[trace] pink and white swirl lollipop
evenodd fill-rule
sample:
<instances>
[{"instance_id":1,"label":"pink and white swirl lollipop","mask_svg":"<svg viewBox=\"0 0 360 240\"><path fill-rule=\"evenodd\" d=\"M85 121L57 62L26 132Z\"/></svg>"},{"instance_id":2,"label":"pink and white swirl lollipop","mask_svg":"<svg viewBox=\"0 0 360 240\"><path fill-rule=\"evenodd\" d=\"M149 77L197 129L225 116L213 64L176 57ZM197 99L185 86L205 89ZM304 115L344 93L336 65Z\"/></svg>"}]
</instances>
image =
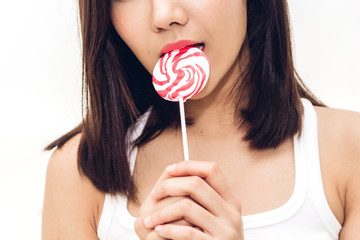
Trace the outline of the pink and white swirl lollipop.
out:
<instances>
[{"instance_id":1,"label":"pink and white swirl lollipop","mask_svg":"<svg viewBox=\"0 0 360 240\"><path fill-rule=\"evenodd\" d=\"M154 69L152 79L154 87L158 94L165 99L171 101L178 101L182 98L184 102L197 94L203 89L207 82L209 77L210 67L209 62L205 54L198 48L190 46L175 50L164 55L157 63Z\"/></svg>"},{"instance_id":2,"label":"pink and white swirl lollipop","mask_svg":"<svg viewBox=\"0 0 360 240\"><path fill-rule=\"evenodd\" d=\"M158 61L154 69L152 79L154 87L158 94L165 99L171 101L179 101L181 124L184 154L185 161L189 161L189 155L186 131L184 104L185 101L199 93L204 87L208 81L210 70L209 62L205 54L198 48L189 46L189 47L180 48L167 53Z\"/></svg>"}]
</instances>

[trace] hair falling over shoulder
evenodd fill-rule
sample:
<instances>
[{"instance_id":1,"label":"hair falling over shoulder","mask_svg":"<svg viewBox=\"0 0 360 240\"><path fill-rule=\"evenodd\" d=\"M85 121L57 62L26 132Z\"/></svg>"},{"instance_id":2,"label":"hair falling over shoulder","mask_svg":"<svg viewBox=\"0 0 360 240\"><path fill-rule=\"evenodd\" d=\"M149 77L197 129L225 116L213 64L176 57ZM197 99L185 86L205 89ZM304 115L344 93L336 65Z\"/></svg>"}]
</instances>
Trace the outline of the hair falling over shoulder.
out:
<instances>
[{"instance_id":1,"label":"hair falling over shoulder","mask_svg":"<svg viewBox=\"0 0 360 240\"><path fill-rule=\"evenodd\" d=\"M88 177L99 190L111 194L121 194L132 199L136 198L136 187L132 179L127 157L128 140L127 134L139 116L152 106L151 112L142 135L136 140L135 145L142 145L154 138L166 128L177 124L178 114L177 104L165 101L158 97L152 86L151 77L117 33L112 25L109 14L110 2L101 0L79 0L82 47L82 66L83 122L77 127L49 145L46 149L59 148L77 133L82 135L78 153L78 167L80 172ZM307 98L315 105L323 105L305 86L297 74L293 64L288 9L286 0L252 0L247 3L248 22L247 27L247 37L242 50L247 49L246 60L247 64L243 72L242 79L233 90L238 98L236 113L239 120L239 126L245 124L247 131L246 139L254 149L275 148L287 138L301 131L302 122L302 107L300 98Z\"/></svg>"}]
</instances>

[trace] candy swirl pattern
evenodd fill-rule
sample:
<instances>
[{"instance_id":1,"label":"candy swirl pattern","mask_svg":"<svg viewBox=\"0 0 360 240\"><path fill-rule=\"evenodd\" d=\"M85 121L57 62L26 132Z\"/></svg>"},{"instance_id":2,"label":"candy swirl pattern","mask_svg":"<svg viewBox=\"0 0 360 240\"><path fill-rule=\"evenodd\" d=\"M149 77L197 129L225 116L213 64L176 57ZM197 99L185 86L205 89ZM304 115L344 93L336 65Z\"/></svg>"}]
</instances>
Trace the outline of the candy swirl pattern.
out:
<instances>
[{"instance_id":1,"label":"candy swirl pattern","mask_svg":"<svg viewBox=\"0 0 360 240\"><path fill-rule=\"evenodd\" d=\"M152 79L154 87L158 94L165 99L171 101L180 101L180 97L185 101L199 93L205 86L209 78L210 68L209 62L205 54L199 49L195 47L185 47L165 54L157 63L154 69Z\"/></svg>"}]
</instances>

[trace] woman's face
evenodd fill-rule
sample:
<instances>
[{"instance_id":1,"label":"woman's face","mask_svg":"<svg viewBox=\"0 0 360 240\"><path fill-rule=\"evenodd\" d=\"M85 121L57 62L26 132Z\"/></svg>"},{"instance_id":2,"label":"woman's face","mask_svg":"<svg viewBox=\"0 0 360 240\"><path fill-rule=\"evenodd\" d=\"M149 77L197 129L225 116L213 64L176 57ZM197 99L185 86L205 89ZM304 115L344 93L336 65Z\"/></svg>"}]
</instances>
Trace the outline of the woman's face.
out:
<instances>
[{"instance_id":1,"label":"woman's face","mask_svg":"<svg viewBox=\"0 0 360 240\"><path fill-rule=\"evenodd\" d=\"M111 13L111 17L114 27L120 36L133 52L148 71L152 73L154 67L161 56L161 52L164 46L183 40L189 40L195 43L199 43L204 44L204 51L208 58L210 63L211 69L210 77L207 85L199 95L201 97L209 94L219 83L235 65L234 64L238 59L239 52L244 40L246 33L246 23L247 19L246 8L246 0L112 0Z\"/></svg>"}]
</instances>

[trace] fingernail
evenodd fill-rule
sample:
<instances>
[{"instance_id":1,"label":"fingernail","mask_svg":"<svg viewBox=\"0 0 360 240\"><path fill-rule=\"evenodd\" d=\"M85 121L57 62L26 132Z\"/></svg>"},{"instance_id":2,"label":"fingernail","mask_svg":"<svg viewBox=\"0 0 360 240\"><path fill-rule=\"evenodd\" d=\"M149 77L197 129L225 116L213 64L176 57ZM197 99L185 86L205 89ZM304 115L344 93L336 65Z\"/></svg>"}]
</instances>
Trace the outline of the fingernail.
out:
<instances>
[{"instance_id":1,"label":"fingernail","mask_svg":"<svg viewBox=\"0 0 360 240\"><path fill-rule=\"evenodd\" d=\"M144 221L144 225L146 226L150 223L151 219L151 216L149 216L145 218Z\"/></svg>"},{"instance_id":2,"label":"fingernail","mask_svg":"<svg viewBox=\"0 0 360 240\"><path fill-rule=\"evenodd\" d=\"M168 172L173 172L175 170L176 166L176 164L171 164L173 165L169 165L167 168L166 166L166 169Z\"/></svg>"},{"instance_id":3,"label":"fingernail","mask_svg":"<svg viewBox=\"0 0 360 240\"><path fill-rule=\"evenodd\" d=\"M162 230L163 226L161 225L159 225L155 227L155 231L157 231L157 232Z\"/></svg>"}]
</instances>

